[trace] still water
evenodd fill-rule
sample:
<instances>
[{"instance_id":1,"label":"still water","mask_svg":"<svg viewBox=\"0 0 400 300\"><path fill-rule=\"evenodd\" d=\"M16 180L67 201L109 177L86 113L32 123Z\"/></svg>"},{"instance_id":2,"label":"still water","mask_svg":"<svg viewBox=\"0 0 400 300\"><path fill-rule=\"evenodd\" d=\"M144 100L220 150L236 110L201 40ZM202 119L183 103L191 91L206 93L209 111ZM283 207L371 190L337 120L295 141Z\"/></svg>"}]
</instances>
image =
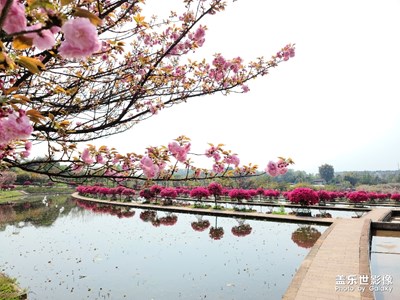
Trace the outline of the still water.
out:
<instances>
[{"instance_id":1,"label":"still water","mask_svg":"<svg viewBox=\"0 0 400 300\"><path fill-rule=\"evenodd\" d=\"M78 205L75 201L59 198L55 201L47 200L15 207L0 206L0 271L18 279L20 286L27 289L29 299L172 299L281 299L302 261L315 241L327 227L250 220L183 214L173 214L160 211L145 211L138 209L117 209L85 203Z\"/></svg>"},{"instance_id":2,"label":"still water","mask_svg":"<svg viewBox=\"0 0 400 300\"><path fill-rule=\"evenodd\" d=\"M375 291L375 300L396 300L400 299L400 236L398 231L379 231L373 236L371 244L371 275L374 276L373 284L369 287Z\"/></svg>"}]
</instances>

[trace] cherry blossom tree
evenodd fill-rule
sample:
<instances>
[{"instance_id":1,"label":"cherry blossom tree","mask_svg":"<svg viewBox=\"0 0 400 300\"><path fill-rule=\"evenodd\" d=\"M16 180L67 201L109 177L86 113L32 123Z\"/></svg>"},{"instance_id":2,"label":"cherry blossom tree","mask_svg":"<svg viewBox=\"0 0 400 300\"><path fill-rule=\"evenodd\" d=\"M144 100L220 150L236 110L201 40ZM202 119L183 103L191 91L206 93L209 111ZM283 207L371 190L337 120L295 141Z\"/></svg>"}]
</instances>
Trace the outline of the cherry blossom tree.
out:
<instances>
[{"instance_id":1,"label":"cherry blossom tree","mask_svg":"<svg viewBox=\"0 0 400 300\"><path fill-rule=\"evenodd\" d=\"M173 176L180 167L187 170L186 176L180 180L234 176L246 176L256 173L257 165L240 166L239 157L222 145L212 145L201 154L211 158L213 162L209 170L195 167L190 157L191 140L183 135L166 146L149 147L144 153L119 153L117 149L105 145L98 147L86 144L91 141L126 131L138 123L156 115L160 110L169 108L197 97L219 93L244 93L249 91L248 81L268 74L270 69L294 56L295 50L293 43L286 45L268 60L261 56L254 61L246 62L239 56L229 58L217 53L211 58L197 61L188 59L194 52L205 44L207 37L206 19L223 12L227 3L220 0L182 0L184 12L180 14L172 11L167 19L161 20L154 16L142 15L145 2L140 0L114 0L102 1L80 0L40 0L36 1L0 0L0 157L1 167L17 167L23 170L44 174L57 179L108 177L120 180L131 178L147 180L174 180ZM288 164L293 162L289 159L281 159L276 163L270 163L266 170L272 176L283 174ZM33 160L28 157L37 143L47 143L47 152L44 158Z\"/></svg>"}]
</instances>

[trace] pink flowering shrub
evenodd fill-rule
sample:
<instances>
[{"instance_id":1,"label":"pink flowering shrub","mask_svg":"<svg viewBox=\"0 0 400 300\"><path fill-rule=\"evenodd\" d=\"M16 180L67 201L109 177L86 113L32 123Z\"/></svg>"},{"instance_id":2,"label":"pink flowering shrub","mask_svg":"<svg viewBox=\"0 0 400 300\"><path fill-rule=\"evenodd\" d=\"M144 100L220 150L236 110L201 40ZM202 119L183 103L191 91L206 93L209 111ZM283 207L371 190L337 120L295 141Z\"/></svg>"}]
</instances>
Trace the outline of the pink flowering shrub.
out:
<instances>
[{"instance_id":1,"label":"pink flowering shrub","mask_svg":"<svg viewBox=\"0 0 400 300\"><path fill-rule=\"evenodd\" d=\"M183 196L188 196L190 193L190 189L189 189L185 187L177 187L176 190L178 194L178 195Z\"/></svg>"},{"instance_id":2,"label":"pink flowering shrub","mask_svg":"<svg viewBox=\"0 0 400 300\"><path fill-rule=\"evenodd\" d=\"M64 34L64 40L61 44L59 48L59 53L62 57L67 58L78 58L82 59L87 57L100 50L101 45L98 39L98 36L96 28L87 18L76 18L68 20L62 27L62 30Z\"/></svg>"},{"instance_id":3,"label":"pink flowering shrub","mask_svg":"<svg viewBox=\"0 0 400 300\"><path fill-rule=\"evenodd\" d=\"M264 196L268 198L269 199L278 199L280 195L280 192L276 190L264 190Z\"/></svg>"},{"instance_id":4,"label":"pink flowering shrub","mask_svg":"<svg viewBox=\"0 0 400 300\"><path fill-rule=\"evenodd\" d=\"M316 204L319 200L318 195L315 191L309 188L297 188L288 193L289 201L294 204L299 204L302 206L307 206Z\"/></svg>"},{"instance_id":5,"label":"pink flowering shrub","mask_svg":"<svg viewBox=\"0 0 400 300\"><path fill-rule=\"evenodd\" d=\"M170 199L174 199L176 198L178 194L175 188L167 187L169 188L163 188L160 193L160 196L166 198Z\"/></svg>"},{"instance_id":6,"label":"pink flowering shrub","mask_svg":"<svg viewBox=\"0 0 400 300\"><path fill-rule=\"evenodd\" d=\"M317 192L319 200L322 201L329 201L331 200L331 196L329 192L324 190L318 190Z\"/></svg>"},{"instance_id":7,"label":"pink flowering shrub","mask_svg":"<svg viewBox=\"0 0 400 300\"><path fill-rule=\"evenodd\" d=\"M248 200L252 197L251 196L248 190L240 189L233 189L229 191L229 196L231 199L235 199L240 202L240 201L244 200Z\"/></svg>"},{"instance_id":8,"label":"pink flowering shrub","mask_svg":"<svg viewBox=\"0 0 400 300\"><path fill-rule=\"evenodd\" d=\"M139 196L146 199L146 200L150 200L150 199L154 198L155 195L152 193L150 189L144 189L139 192Z\"/></svg>"},{"instance_id":9,"label":"pink flowering shrub","mask_svg":"<svg viewBox=\"0 0 400 300\"><path fill-rule=\"evenodd\" d=\"M158 185L154 185L150 187L150 191L156 196L159 195L164 188L163 186Z\"/></svg>"},{"instance_id":10,"label":"pink flowering shrub","mask_svg":"<svg viewBox=\"0 0 400 300\"><path fill-rule=\"evenodd\" d=\"M209 190L203 187L196 187L190 191L190 197L195 198L199 201L203 198L206 198L210 196Z\"/></svg>"},{"instance_id":11,"label":"pink flowering shrub","mask_svg":"<svg viewBox=\"0 0 400 300\"><path fill-rule=\"evenodd\" d=\"M400 201L400 193L393 193L390 198L391 199L395 201Z\"/></svg>"},{"instance_id":12,"label":"pink flowering shrub","mask_svg":"<svg viewBox=\"0 0 400 300\"><path fill-rule=\"evenodd\" d=\"M368 194L364 191L355 191L357 192L352 192L347 194L347 199L348 197L349 202L355 203L359 203L366 202L369 200Z\"/></svg>"},{"instance_id":13,"label":"pink flowering shrub","mask_svg":"<svg viewBox=\"0 0 400 300\"><path fill-rule=\"evenodd\" d=\"M210 193L211 194L216 198L217 198L222 195L223 188L221 184L216 182L213 182L209 184L207 188Z\"/></svg>"}]
</instances>

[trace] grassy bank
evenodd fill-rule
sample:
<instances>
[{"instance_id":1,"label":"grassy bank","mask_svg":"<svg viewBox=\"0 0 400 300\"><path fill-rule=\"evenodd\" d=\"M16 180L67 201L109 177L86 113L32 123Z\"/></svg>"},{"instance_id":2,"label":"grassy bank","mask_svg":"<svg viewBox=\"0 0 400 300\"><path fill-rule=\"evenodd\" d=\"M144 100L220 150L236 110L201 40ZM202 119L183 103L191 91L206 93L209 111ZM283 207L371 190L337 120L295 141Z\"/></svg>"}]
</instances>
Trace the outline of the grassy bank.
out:
<instances>
[{"instance_id":1,"label":"grassy bank","mask_svg":"<svg viewBox=\"0 0 400 300\"><path fill-rule=\"evenodd\" d=\"M16 283L16 280L8 277L0 272L0 300L13 300L26 299L26 293L25 291L20 289Z\"/></svg>"},{"instance_id":2,"label":"grassy bank","mask_svg":"<svg viewBox=\"0 0 400 300\"><path fill-rule=\"evenodd\" d=\"M32 199L33 196L38 195L47 195L68 194L72 194L76 189L67 186L63 186L58 186L49 187L45 186L17 186L14 190L6 191L0 191L0 203L13 202L26 201Z\"/></svg>"},{"instance_id":3,"label":"grassy bank","mask_svg":"<svg viewBox=\"0 0 400 300\"><path fill-rule=\"evenodd\" d=\"M17 190L14 190L10 191L0 191L0 203L18 201L22 196L26 195L21 191Z\"/></svg>"}]
</instances>

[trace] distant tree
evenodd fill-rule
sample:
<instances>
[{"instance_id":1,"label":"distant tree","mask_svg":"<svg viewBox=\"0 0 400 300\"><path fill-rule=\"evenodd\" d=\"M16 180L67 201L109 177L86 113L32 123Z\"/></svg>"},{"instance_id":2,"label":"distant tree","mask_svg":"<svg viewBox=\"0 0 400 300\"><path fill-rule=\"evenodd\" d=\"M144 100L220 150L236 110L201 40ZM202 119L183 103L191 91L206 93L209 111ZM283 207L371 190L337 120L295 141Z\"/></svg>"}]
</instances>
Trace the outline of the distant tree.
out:
<instances>
[{"instance_id":1,"label":"distant tree","mask_svg":"<svg viewBox=\"0 0 400 300\"><path fill-rule=\"evenodd\" d=\"M357 183L359 180L356 176L356 175L352 173L350 173L346 174L343 178L343 180L348 182L354 187Z\"/></svg>"},{"instance_id":2,"label":"distant tree","mask_svg":"<svg viewBox=\"0 0 400 300\"><path fill-rule=\"evenodd\" d=\"M320 177L326 181L326 182L330 182L334 177L334 170L333 166L332 166L328 164L324 164L319 167L319 173Z\"/></svg>"}]
</instances>

